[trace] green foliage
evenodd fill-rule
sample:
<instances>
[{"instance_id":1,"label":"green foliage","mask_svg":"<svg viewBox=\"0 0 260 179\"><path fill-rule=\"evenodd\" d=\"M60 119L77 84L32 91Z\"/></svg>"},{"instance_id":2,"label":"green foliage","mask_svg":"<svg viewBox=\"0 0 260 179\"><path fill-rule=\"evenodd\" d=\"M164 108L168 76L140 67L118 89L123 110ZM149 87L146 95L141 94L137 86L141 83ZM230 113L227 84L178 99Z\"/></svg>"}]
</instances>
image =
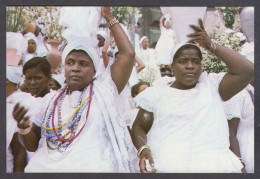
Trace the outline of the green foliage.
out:
<instances>
[{"instance_id":1,"label":"green foliage","mask_svg":"<svg viewBox=\"0 0 260 179\"><path fill-rule=\"evenodd\" d=\"M22 31L24 25L24 21L22 17L22 14L24 7L7 7L6 14L6 31L9 32L15 32Z\"/></svg>"},{"instance_id":2,"label":"green foliage","mask_svg":"<svg viewBox=\"0 0 260 179\"><path fill-rule=\"evenodd\" d=\"M235 20L235 16L238 12L240 8L241 7L221 7L219 8L223 15L223 18L225 22L225 26L228 28L232 28Z\"/></svg>"},{"instance_id":3,"label":"green foliage","mask_svg":"<svg viewBox=\"0 0 260 179\"><path fill-rule=\"evenodd\" d=\"M124 24L128 26L131 22L131 12L133 11L133 7L127 7L113 6L115 7L111 7L111 11L113 16L117 18L119 22Z\"/></svg>"}]
</instances>

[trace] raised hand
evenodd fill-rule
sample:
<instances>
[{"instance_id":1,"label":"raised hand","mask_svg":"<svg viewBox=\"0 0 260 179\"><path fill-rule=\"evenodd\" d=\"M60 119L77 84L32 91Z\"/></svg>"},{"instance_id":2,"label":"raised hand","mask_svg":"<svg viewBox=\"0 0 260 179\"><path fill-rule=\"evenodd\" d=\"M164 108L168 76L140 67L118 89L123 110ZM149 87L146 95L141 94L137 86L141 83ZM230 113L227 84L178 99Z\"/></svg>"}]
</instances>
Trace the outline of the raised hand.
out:
<instances>
[{"instance_id":1,"label":"raised hand","mask_svg":"<svg viewBox=\"0 0 260 179\"><path fill-rule=\"evenodd\" d=\"M18 103L14 106L13 112L13 114L12 112L14 118L17 122L17 127L21 129L25 129L29 127L30 127L30 122L29 118L30 118L29 116L25 116L25 114L26 114L28 110L26 109Z\"/></svg>"},{"instance_id":2,"label":"raised hand","mask_svg":"<svg viewBox=\"0 0 260 179\"><path fill-rule=\"evenodd\" d=\"M148 167L146 165L146 160L148 160L151 167L154 167L154 163L150 150L144 149L146 150L143 150L140 156L139 166L140 168L140 172L143 173L155 173L156 171L157 170L153 168L152 170L148 170Z\"/></svg>"},{"instance_id":3,"label":"raised hand","mask_svg":"<svg viewBox=\"0 0 260 179\"><path fill-rule=\"evenodd\" d=\"M193 25L191 25L189 26L195 30L195 33L188 34L187 37L191 37L192 39L187 42L194 43L195 41L199 43L199 45L208 50L211 50L212 46L211 48L211 40L206 31L205 30L203 23L201 18L199 18L199 26Z\"/></svg>"}]
</instances>

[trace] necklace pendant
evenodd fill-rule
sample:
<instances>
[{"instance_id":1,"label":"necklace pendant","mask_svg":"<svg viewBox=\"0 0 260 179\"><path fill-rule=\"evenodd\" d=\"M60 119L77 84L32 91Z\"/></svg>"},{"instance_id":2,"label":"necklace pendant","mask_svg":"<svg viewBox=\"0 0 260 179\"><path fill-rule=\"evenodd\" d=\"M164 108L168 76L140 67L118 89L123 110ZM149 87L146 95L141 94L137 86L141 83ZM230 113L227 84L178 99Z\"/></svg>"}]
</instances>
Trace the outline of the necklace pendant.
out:
<instances>
[{"instance_id":1,"label":"necklace pendant","mask_svg":"<svg viewBox=\"0 0 260 179\"><path fill-rule=\"evenodd\" d=\"M69 129L63 129L61 133L61 136L65 139L70 139L72 135L72 131Z\"/></svg>"}]
</instances>

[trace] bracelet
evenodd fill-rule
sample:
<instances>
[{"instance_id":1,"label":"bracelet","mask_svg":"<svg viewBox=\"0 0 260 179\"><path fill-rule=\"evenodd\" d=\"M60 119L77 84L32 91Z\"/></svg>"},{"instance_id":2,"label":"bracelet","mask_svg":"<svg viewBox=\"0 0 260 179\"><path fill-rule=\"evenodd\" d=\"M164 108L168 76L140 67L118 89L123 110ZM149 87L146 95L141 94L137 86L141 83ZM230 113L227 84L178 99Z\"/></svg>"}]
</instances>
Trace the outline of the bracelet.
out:
<instances>
[{"instance_id":1,"label":"bracelet","mask_svg":"<svg viewBox=\"0 0 260 179\"><path fill-rule=\"evenodd\" d=\"M112 26L120 22L115 18L114 19L107 23L107 27L111 28Z\"/></svg>"},{"instance_id":2,"label":"bracelet","mask_svg":"<svg viewBox=\"0 0 260 179\"><path fill-rule=\"evenodd\" d=\"M22 135L28 135L26 134L30 133L32 126L31 124L30 126L25 129L20 129L17 125L17 132Z\"/></svg>"},{"instance_id":3,"label":"bracelet","mask_svg":"<svg viewBox=\"0 0 260 179\"><path fill-rule=\"evenodd\" d=\"M138 149L137 155L139 158L141 154L144 149L149 149L150 153L151 152L150 147L147 145L142 146L139 150Z\"/></svg>"},{"instance_id":4,"label":"bracelet","mask_svg":"<svg viewBox=\"0 0 260 179\"><path fill-rule=\"evenodd\" d=\"M215 42L211 41L211 47L210 51L214 54L215 54L215 49L216 51L217 46Z\"/></svg>"}]
</instances>

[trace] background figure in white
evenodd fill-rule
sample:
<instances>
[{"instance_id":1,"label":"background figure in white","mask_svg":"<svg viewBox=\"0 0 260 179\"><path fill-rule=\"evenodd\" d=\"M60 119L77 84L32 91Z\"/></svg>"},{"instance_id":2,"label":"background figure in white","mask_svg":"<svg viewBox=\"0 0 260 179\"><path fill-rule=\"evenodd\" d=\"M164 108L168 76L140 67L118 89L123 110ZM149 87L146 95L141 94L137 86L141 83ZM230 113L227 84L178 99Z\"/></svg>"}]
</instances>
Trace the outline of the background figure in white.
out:
<instances>
[{"instance_id":1,"label":"background figure in white","mask_svg":"<svg viewBox=\"0 0 260 179\"><path fill-rule=\"evenodd\" d=\"M17 90L17 87L22 75L22 67L20 66L7 66L6 81L6 134L6 171L7 173L16 172L23 172L27 162L26 155L26 151L20 143L18 139L18 135L16 129L17 122L13 119L12 113L14 105L10 100L13 92Z\"/></svg>"},{"instance_id":2,"label":"background figure in white","mask_svg":"<svg viewBox=\"0 0 260 179\"><path fill-rule=\"evenodd\" d=\"M172 28L171 27L171 19L169 15L165 15L161 17L159 22L161 33L160 37L156 45L155 49L157 64L160 65L169 65L171 60L171 51L175 45L176 43L176 35Z\"/></svg>"},{"instance_id":3,"label":"background figure in white","mask_svg":"<svg viewBox=\"0 0 260 179\"><path fill-rule=\"evenodd\" d=\"M156 63L155 54L155 50L151 48L149 48L149 41L148 37L144 36L140 39L141 50L140 48L140 60L144 63L145 67L138 75L140 80L146 82L150 84L152 84L152 82L160 77L160 72L159 68Z\"/></svg>"},{"instance_id":4,"label":"background figure in white","mask_svg":"<svg viewBox=\"0 0 260 179\"><path fill-rule=\"evenodd\" d=\"M161 77L154 81L152 85L153 86L169 86L169 82L170 83L173 81L175 81L175 77L174 77L170 67L170 65L166 65L168 66L163 66L160 68L161 76Z\"/></svg>"},{"instance_id":5,"label":"background figure in white","mask_svg":"<svg viewBox=\"0 0 260 179\"><path fill-rule=\"evenodd\" d=\"M227 119L228 119L229 126L236 136L239 144L240 151L241 157L245 164L245 169L247 173L254 173L254 88L249 84L246 88L226 102L224 102L224 107Z\"/></svg>"},{"instance_id":6,"label":"background figure in white","mask_svg":"<svg viewBox=\"0 0 260 179\"><path fill-rule=\"evenodd\" d=\"M24 55L23 61L23 65L32 58L37 56L37 51L36 53L37 47L37 39L33 33L30 32L26 34L25 33L24 38L27 40L28 44L27 49Z\"/></svg>"}]
</instances>

